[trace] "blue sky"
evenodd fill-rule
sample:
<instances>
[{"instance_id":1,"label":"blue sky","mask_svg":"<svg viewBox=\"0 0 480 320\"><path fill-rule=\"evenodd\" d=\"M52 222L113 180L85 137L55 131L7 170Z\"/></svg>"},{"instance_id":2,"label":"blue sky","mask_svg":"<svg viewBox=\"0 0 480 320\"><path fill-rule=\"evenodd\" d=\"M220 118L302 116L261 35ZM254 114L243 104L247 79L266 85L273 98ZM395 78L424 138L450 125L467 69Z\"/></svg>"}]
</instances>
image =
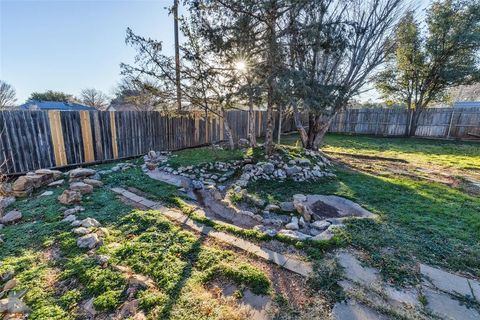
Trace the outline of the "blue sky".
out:
<instances>
[{"instance_id":1,"label":"blue sky","mask_svg":"<svg viewBox=\"0 0 480 320\"><path fill-rule=\"evenodd\" d=\"M162 40L167 53L173 53L173 20L165 8L173 2L169 0L112 0L108 1L88 0L63 0L59 1L43 0L0 0L0 78L14 86L17 92L18 103L22 103L34 91L57 90L77 95L82 88L93 87L110 94L116 83L121 79L119 63L132 61L135 53L133 49L125 45L125 30L129 26L138 34Z\"/></svg>"},{"instance_id":2,"label":"blue sky","mask_svg":"<svg viewBox=\"0 0 480 320\"><path fill-rule=\"evenodd\" d=\"M162 40L166 54L173 54L173 21L166 8L172 4L174 0L0 0L0 78L14 86L17 92L18 103L23 103L33 91L57 90L76 95L84 88L94 88L99 89L110 95L121 77L119 63L124 62L132 62L135 54L133 49L125 45L125 29L130 26L137 34ZM423 10L430 0L413 1L417 14L422 18ZM375 99L379 96L374 89L361 95L360 100Z\"/></svg>"}]
</instances>

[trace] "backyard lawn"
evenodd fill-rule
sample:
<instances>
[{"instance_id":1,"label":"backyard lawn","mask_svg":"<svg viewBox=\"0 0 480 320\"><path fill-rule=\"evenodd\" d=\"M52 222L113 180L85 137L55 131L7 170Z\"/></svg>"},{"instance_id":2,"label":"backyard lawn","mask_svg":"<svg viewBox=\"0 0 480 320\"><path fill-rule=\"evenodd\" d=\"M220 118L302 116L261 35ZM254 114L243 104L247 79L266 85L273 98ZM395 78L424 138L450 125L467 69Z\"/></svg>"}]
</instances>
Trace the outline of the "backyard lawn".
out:
<instances>
[{"instance_id":1,"label":"backyard lawn","mask_svg":"<svg viewBox=\"0 0 480 320\"><path fill-rule=\"evenodd\" d=\"M258 180L248 185L248 191L274 205L291 198L295 194L332 194L350 199L378 215L378 219L352 219L331 240L302 242L280 237L276 240L314 263L314 275L305 283L286 275L291 287L300 286L302 295L297 297L278 282L283 278L267 264L170 222L157 211L145 211L118 197L108 188L123 187L170 207L180 209L194 219L222 231L239 236L260 244L271 239L258 231L228 227L195 215L178 188L147 177L140 167L144 159L129 160L135 167L114 172L103 177L102 181L105 185L84 198L82 205L86 210L78 213L79 219L89 217L97 219L107 230L103 245L93 254L77 247L76 239L68 223L60 221L64 208L56 199L67 186L55 188L52 196L41 196L45 189L37 190L30 199L19 199L11 206L23 212L22 223L7 226L2 230L4 242L0 247L0 276L13 272L19 283L16 291L31 309L30 319L72 319L81 317L90 301L97 313L108 315L128 307L133 297L139 310L150 318L167 319L243 319L248 316L238 303L247 290L255 295L270 297L279 318L291 319L319 317L325 314L326 305L342 296L334 284L340 275L338 270L325 271L325 258L336 248L354 248L361 252L363 262L378 269L385 280L394 286L417 285L420 280L418 261L480 279L480 198L461 186L433 181L431 176L414 175L421 169L455 170L455 174L475 178L480 161L480 143L443 142L413 139L394 139L329 135L322 150L336 161L333 170L337 177L308 182ZM218 150L210 147L175 152L168 160L173 168L215 161L237 160L243 157L242 151ZM131 276L138 274L146 277L150 284L131 290ZM283 138L289 153L297 154L295 134ZM216 292L227 285L237 289L227 298ZM403 168L408 174L398 173L398 163L388 158L403 159L402 164L414 166ZM246 153L260 160L264 155L260 149L247 149ZM111 169L115 164L92 166L97 171ZM107 256L108 265L97 262ZM352 158L349 154L365 156L370 158Z\"/></svg>"}]
</instances>

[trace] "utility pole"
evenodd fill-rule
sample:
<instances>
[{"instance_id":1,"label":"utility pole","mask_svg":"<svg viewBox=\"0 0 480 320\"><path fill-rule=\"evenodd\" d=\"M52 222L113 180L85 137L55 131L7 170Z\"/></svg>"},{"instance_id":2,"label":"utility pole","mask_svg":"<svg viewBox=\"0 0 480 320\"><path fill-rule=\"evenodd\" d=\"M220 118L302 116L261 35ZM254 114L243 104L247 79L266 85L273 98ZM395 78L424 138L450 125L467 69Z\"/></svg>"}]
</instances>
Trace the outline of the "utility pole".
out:
<instances>
[{"instance_id":1,"label":"utility pole","mask_svg":"<svg viewBox=\"0 0 480 320\"><path fill-rule=\"evenodd\" d=\"M182 95L181 97L180 76L180 59L179 46L178 23L178 0L174 0L173 10L174 20L174 26L175 48L175 57L176 79L176 84L177 102L177 106L179 112L182 108L181 103Z\"/></svg>"}]
</instances>

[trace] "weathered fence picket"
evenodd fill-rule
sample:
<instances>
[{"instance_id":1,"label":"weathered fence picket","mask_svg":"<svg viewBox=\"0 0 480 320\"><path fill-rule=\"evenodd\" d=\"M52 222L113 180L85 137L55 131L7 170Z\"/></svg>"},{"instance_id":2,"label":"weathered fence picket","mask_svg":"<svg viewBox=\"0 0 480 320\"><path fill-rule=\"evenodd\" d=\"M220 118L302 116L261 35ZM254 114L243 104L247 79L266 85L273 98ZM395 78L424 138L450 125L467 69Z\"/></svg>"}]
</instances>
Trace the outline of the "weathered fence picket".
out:
<instances>
[{"instance_id":1,"label":"weathered fence picket","mask_svg":"<svg viewBox=\"0 0 480 320\"><path fill-rule=\"evenodd\" d=\"M217 142L226 139L223 121L214 114L194 113L182 116L171 115L158 112L90 112L86 111L72 112L48 111L2 111L0 115L0 162L2 171L10 174L27 172L35 169L78 165L137 156L144 154L151 150L175 150ZM406 110L384 109L350 109L337 114L330 128L330 132L392 136L400 136L404 134L409 120L409 114ZM480 108L458 109L428 109L420 117L416 135L424 137L467 138L469 134L480 135ZM229 111L227 116L235 140L247 137L248 123L248 113L244 111ZM264 135L266 124L265 111L255 111L255 120L258 136ZM295 131L295 124L291 114L285 114L282 121L282 132ZM278 125L278 114L274 114L274 123Z\"/></svg>"}]
</instances>

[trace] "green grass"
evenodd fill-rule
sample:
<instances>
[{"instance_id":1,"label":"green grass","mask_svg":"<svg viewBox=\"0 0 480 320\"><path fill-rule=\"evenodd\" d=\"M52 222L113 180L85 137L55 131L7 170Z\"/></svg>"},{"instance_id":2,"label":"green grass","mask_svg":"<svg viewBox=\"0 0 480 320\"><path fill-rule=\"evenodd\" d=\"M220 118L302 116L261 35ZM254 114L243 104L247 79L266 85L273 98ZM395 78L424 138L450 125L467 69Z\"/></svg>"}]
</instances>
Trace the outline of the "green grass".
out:
<instances>
[{"instance_id":1,"label":"green grass","mask_svg":"<svg viewBox=\"0 0 480 320\"><path fill-rule=\"evenodd\" d=\"M434 265L439 265L449 269L468 272L480 278L480 199L443 185L403 178L388 178L341 170L336 171L338 179L307 183L260 181L250 186L249 191L265 198L270 198L274 201L282 201L290 199L295 193L314 194L333 194L349 198L382 217L378 221L354 220L347 224L346 237L353 246L366 250L370 255L371 263L380 269L385 277L395 282L416 282L413 262L418 260Z\"/></svg>"},{"instance_id":2,"label":"green grass","mask_svg":"<svg viewBox=\"0 0 480 320\"><path fill-rule=\"evenodd\" d=\"M83 198L82 205L86 210L78 214L79 218L92 217L100 221L109 232L97 254L104 254L110 256L109 265L106 269L98 265L94 256L77 247L75 235L70 232L71 226L61 221L64 209L56 199L66 186L54 190L54 196L38 197L44 190L39 190L31 198L18 200L12 207L22 211L24 217L19 224L4 227L2 231L5 241L0 247L0 274L13 271L20 284L14 291L28 290L23 300L32 309L28 319L74 319L78 317L79 304L87 299L94 298L93 303L98 312L115 312L127 297L127 275L112 267L116 265L128 266L135 272L148 276L155 282L155 288L142 289L136 294L140 307L148 317L166 319L213 319L217 318L240 319L241 315L235 304L219 299L206 290L205 285L216 278L237 284L240 289L247 288L258 294L270 294L272 289L268 278L262 271L233 252L211 244L204 244L204 238L180 228L155 211L134 211L118 199L115 194L106 188L96 189L94 193ZM149 180L135 168L113 174L104 180L108 185L123 184L138 186L136 179L142 176ZM167 201L179 196L175 189L153 184L143 182L144 191L153 193L159 199Z\"/></svg>"},{"instance_id":3,"label":"green grass","mask_svg":"<svg viewBox=\"0 0 480 320\"><path fill-rule=\"evenodd\" d=\"M388 157L402 159L417 164L449 167L459 169L471 169L476 168L478 171L480 167L480 144L473 142L467 142L432 140L413 138L384 138L365 136L351 136L332 134L328 134L325 139L325 143L321 150L362 155ZM294 135L289 139L294 139Z\"/></svg>"},{"instance_id":4,"label":"green grass","mask_svg":"<svg viewBox=\"0 0 480 320\"><path fill-rule=\"evenodd\" d=\"M233 160L238 160L243 158L243 152L240 150L217 149L212 147L203 147L201 148L187 149L175 152L174 154L175 156L169 158L168 162L171 167L176 168L183 166L183 167L192 165L196 165L218 161L222 161L223 162Z\"/></svg>"}]
</instances>

